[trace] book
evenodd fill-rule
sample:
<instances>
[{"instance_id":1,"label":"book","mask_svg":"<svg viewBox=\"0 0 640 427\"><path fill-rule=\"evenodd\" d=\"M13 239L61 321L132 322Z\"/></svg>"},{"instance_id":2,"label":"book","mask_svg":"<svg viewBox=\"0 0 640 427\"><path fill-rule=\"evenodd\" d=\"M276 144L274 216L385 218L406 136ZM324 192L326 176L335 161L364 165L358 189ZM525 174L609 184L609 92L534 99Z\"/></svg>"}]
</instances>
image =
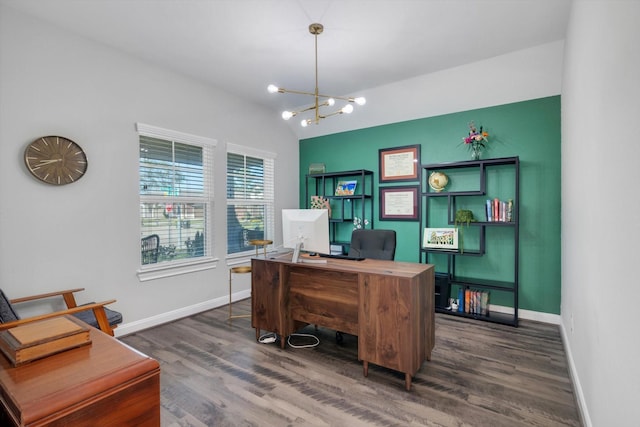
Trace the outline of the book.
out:
<instances>
[{"instance_id":1,"label":"book","mask_svg":"<svg viewBox=\"0 0 640 427\"><path fill-rule=\"evenodd\" d=\"M488 309L489 301L489 292L482 292L481 299L481 309L480 314L484 316L488 316L489 314L489 307Z\"/></svg>"},{"instance_id":2,"label":"book","mask_svg":"<svg viewBox=\"0 0 640 427\"><path fill-rule=\"evenodd\" d=\"M18 366L54 354L91 343L89 326L72 316L61 316L25 324L0 332L0 349L14 366Z\"/></svg>"},{"instance_id":3,"label":"book","mask_svg":"<svg viewBox=\"0 0 640 427\"><path fill-rule=\"evenodd\" d=\"M355 194L355 190L357 185L357 181L353 180L349 181L338 181L337 186L335 191L335 195L338 196L351 195Z\"/></svg>"}]
</instances>

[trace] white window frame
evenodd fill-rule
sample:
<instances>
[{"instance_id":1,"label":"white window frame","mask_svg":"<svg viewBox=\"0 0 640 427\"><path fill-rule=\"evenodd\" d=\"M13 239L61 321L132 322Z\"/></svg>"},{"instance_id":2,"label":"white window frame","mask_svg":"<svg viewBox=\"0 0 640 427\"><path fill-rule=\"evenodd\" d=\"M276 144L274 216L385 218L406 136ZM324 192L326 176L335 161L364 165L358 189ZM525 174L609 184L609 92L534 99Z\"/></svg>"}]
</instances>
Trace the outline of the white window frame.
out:
<instances>
[{"instance_id":1,"label":"white window frame","mask_svg":"<svg viewBox=\"0 0 640 427\"><path fill-rule=\"evenodd\" d=\"M137 239L137 254L139 268L136 273L141 282L215 268L218 260L214 255L214 211L215 207L214 200L214 158L217 141L214 139L162 128L141 123L136 123L136 128L138 135L137 144L139 144L140 137L144 136L187 144L201 146L205 152L203 155L205 164L203 165L204 179L208 189L206 198L207 210L205 236L206 256L183 260L141 265L139 248L140 240ZM149 196L139 195L139 203L157 199L157 196ZM138 177L138 187L140 182L140 177Z\"/></svg>"},{"instance_id":2,"label":"white window frame","mask_svg":"<svg viewBox=\"0 0 640 427\"><path fill-rule=\"evenodd\" d=\"M272 152L244 146L231 143L227 143L227 151L225 154L225 176L227 172L228 166L226 165L229 153L262 159L265 167L265 173L270 175L270 181L266 181L269 177L265 175L264 190L264 198L259 200L247 199L226 199L227 206L235 204L254 204L265 205L264 232L264 239L274 240L275 230L275 162L277 155ZM227 258L230 265L244 262L250 257L256 254L254 249L229 254L228 239L225 243ZM229 188L225 185L226 192Z\"/></svg>"}]
</instances>

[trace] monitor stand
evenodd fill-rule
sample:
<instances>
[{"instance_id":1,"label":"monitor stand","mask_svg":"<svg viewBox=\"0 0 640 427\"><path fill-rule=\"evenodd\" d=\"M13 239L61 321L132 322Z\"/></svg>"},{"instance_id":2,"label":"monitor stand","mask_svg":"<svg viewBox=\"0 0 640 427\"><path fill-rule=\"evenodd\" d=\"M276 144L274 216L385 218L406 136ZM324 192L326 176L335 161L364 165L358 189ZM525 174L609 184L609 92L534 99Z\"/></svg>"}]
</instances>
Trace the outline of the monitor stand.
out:
<instances>
[{"instance_id":1,"label":"monitor stand","mask_svg":"<svg viewBox=\"0 0 640 427\"><path fill-rule=\"evenodd\" d=\"M299 257L302 246L302 243L300 242L298 243L297 243L292 256L292 262L294 263L298 263L299 261Z\"/></svg>"}]
</instances>

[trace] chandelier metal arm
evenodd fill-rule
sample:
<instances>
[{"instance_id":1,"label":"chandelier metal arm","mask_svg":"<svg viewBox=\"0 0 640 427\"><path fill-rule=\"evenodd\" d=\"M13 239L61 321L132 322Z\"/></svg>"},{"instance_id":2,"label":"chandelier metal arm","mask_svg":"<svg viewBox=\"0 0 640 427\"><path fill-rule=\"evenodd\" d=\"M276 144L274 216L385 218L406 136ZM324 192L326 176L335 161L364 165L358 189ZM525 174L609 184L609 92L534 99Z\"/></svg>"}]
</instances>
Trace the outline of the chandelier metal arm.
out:
<instances>
[{"instance_id":1,"label":"chandelier metal arm","mask_svg":"<svg viewBox=\"0 0 640 427\"><path fill-rule=\"evenodd\" d=\"M318 87L318 49L317 36L323 32L323 25L318 23L314 23L309 26L309 32L314 36L315 58L315 92L293 90L277 87L274 85L269 85L268 90L271 93L287 93L312 96L316 99L312 106L294 112L288 111L283 112L282 117L286 120L298 114L312 110L316 111L314 119L307 119L302 121L302 126L306 126L311 123L318 124L320 120L329 117L340 114L349 113L353 110L352 106L348 104L336 111L328 114L320 114L320 107L333 106L336 99L360 105L364 105L366 101L363 97L354 98L356 97L335 96L320 94ZM319 102L321 98L327 100L323 102Z\"/></svg>"}]
</instances>

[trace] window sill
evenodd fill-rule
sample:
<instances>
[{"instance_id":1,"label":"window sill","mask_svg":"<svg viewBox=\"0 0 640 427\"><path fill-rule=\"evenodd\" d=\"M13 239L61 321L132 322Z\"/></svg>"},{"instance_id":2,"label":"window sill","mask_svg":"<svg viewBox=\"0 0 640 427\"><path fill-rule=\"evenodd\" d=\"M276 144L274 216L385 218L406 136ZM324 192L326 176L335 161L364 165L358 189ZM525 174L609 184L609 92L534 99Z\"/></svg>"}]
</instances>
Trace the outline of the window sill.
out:
<instances>
[{"instance_id":1,"label":"window sill","mask_svg":"<svg viewBox=\"0 0 640 427\"><path fill-rule=\"evenodd\" d=\"M207 257L196 260L198 261L191 260L179 263L175 262L171 262L148 265L140 268L137 272L138 279L142 282L169 277L216 268L218 260L217 258L205 258Z\"/></svg>"}]
</instances>

